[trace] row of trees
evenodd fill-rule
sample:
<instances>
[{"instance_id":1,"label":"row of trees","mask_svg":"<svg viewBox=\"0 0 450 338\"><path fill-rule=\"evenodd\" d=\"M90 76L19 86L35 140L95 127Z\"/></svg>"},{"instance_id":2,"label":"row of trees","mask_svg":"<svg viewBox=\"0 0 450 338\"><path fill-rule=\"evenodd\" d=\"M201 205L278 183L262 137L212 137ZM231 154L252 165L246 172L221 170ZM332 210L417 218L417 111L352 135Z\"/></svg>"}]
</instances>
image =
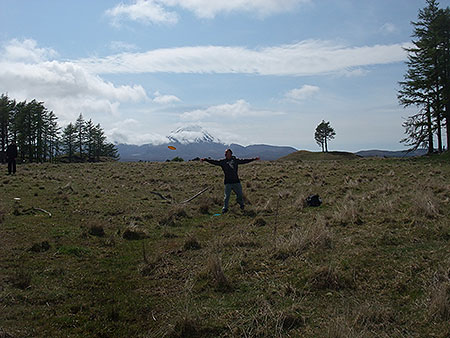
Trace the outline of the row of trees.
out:
<instances>
[{"instance_id":1,"label":"row of trees","mask_svg":"<svg viewBox=\"0 0 450 338\"><path fill-rule=\"evenodd\" d=\"M24 162L53 162L57 160L78 161L99 161L101 157L107 157L118 158L117 149L113 144L107 142L104 132L99 124L95 125L91 120L85 121L81 114L75 123L71 123L62 130L58 125L56 115L45 107L43 102L39 102L35 100L19 102L10 98L3 93L0 97L0 150L3 155L7 146L11 141L15 141L19 151L18 159ZM5 156L0 156L3 164Z\"/></svg>"},{"instance_id":2,"label":"row of trees","mask_svg":"<svg viewBox=\"0 0 450 338\"><path fill-rule=\"evenodd\" d=\"M427 6L418 12L418 22L412 22L414 29L412 47L408 49L407 72L404 77L404 81L400 82L400 89L398 93L399 103L405 107L414 106L418 107L418 112L412 116L408 117L404 123L406 137L401 141L415 149L422 147L426 147L431 154L435 148L433 140L437 139L437 151L443 152L443 128L446 132L447 149L450 143L450 8L440 9L437 0L427 0Z\"/></svg>"}]
</instances>

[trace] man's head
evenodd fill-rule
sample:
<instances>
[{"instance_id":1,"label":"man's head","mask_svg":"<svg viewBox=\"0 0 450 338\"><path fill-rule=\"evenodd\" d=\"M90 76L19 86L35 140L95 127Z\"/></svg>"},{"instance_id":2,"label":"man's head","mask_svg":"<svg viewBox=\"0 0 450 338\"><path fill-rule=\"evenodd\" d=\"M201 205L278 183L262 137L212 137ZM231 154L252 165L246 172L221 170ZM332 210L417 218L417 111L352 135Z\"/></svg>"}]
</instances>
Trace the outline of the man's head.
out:
<instances>
[{"instance_id":1,"label":"man's head","mask_svg":"<svg viewBox=\"0 0 450 338\"><path fill-rule=\"evenodd\" d=\"M229 160L230 159L232 158L232 150L230 149L226 149L225 154L225 158Z\"/></svg>"}]
</instances>

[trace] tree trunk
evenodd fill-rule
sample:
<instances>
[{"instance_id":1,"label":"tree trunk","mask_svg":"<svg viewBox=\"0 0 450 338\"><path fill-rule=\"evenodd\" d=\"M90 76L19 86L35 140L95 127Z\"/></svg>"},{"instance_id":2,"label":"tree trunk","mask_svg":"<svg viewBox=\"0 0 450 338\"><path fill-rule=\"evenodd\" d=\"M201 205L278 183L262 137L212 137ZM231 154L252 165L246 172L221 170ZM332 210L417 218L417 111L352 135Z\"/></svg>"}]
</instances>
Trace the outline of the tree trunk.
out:
<instances>
[{"instance_id":1,"label":"tree trunk","mask_svg":"<svg viewBox=\"0 0 450 338\"><path fill-rule=\"evenodd\" d=\"M437 131L438 151L440 153L442 153L442 118L441 105L439 95L439 88L437 88L436 107L436 112L435 110L436 115Z\"/></svg>"},{"instance_id":2,"label":"tree trunk","mask_svg":"<svg viewBox=\"0 0 450 338\"><path fill-rule=\"evenodd\" d=\"M441 113L439 112L437 116L437 134L438 148L438 152L441 153L442 153L442 148L443 150L442 143L442 122Z\"/></svg>"},{"instance_id":3,"label":"tree trunk","mask_svg":"<svg viewBox=\"0 0 450 338\"><path fill-rule=\"evenodd\" d=\"M430 105L428 102L427 109L427 118L428 136L428 154L432 154L434 150L433 140L432 121Z\"/></svg>"},{"instance_id":4,"label":"tree trunk","mask_svg":"<svg viewBox=\"0 0 450 338\"><path fill-rule=\"evenodd\" d=\"M447 151L449 151L450 143L450 103L446 103L445 108L445 112L446 128L446 141Z\"/></svg>"}]
</instances>

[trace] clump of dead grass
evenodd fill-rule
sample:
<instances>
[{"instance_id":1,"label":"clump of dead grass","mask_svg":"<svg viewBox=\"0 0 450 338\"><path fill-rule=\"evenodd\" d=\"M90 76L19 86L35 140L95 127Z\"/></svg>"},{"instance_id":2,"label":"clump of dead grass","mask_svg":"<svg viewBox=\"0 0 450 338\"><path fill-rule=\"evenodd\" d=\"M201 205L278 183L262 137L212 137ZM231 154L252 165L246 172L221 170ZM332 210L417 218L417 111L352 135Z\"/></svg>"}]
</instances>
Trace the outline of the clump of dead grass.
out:
<instances>
[{"instance_id":1,"label":"clump of dead grass","mask_svg":"<svg viewBox=\"0 0 450 338\"><path fill-rule=\"evenodd\" d=\"M5 209L4 211L3 207L0 207L0 224L2 224L4 222L6 214Z\"/></svg>"},{"instance_id":2,"label":"clump of dead grass","mask_svg":"<svg viewBox=\"0 0 450 338\"><path fill-rule=\"evenodd\" d=\"M331 265L318 267L312 275L309 281L309 285L314 289L319 290L338 290L350 288L354 288L354 282L346 276L340 271L335 267Z\"/></svg>"},{"instance_id":3,"label":"clump of dead grass","mask_svg":"<svg viewBox=\"0 0 450 338\"><path fill-rule=\"evenodd\" d=\"M352 325L361 328L366 328L370 330L382 329L386 327L395 323L395 311L391 308L384 305L378 302L369 302L367 301L363 303L358 305L353 311L352 316L353 318Z\"/></svg>"},{"instance_id":4,"label":"clump of dead grass","mask_svg":"<svg viewBox=\"0 0 450 338\"><path fill-rule=\"evenodd\" d=\"M340 203L339 203L333 215L333 218L336 224L343 226L352 225L359 225L363 224L362 216L363 212L362 208L357 203L352 197L347 197Z\"/></svg>"},{"instance_id":5,"label":"clump of dead grass","mask_svg":"<svg viewBox=\"0 0 450 338\"><path fill-rule=\"evenodd\" d=\"M276 208L276 205L273 205L273 201L270 197L268 200L264 199L260 199L255 205L255 209L257 213L264 213L269 214L273 213Z\"/></svg>"},{"instance_id":6,"label":"clump of dead grass","mask_svg":"<svg viewBox=\"0 0 450 338\"><path fill-rule=\"evenodd\" d=\"M250 312L250 315L242 313L237 314L239 317L229 327L231 336L236 337L278 337L291 336L291 330L296 330L305 326L306 320L299 310L293 306L282 310L275 308L272 302L262 297L258 297L254 302L253 308Z\"/></svg>"},{"instance_id":7,"label":"clump of dead grass","mask_svg":"<svg viewBox=\"0 0 450 338\"><path fill-rule=\"evenodd\" d=\"M266 225L267 224L266 220L262 217L256 217L251 223L251 225L258 226L258 227L262 227Z\"/></svg>"},{"instance_id":8,"label":"clump of dead grass","mask_svg":"<svg viewBox=\"0 0 450 338\"><path fill-rule=\"evenodd\" d=\"M16 270L13 275L9 278L9 282L15 287L24 290L30 287L31 285L32 277L30 272L25 270L24 268L19 268L21 269Z\"/></svg>"},{"instance_id":9,"label":"clump of dead grass","mask_svg":"<svg viewBox=\"0 0 450 338\"><path fill-rule=\"evenodd\" d=\"M431 287L431 291L429 309L429 313L432 318L439 320L446 321L450 321L450 269L446 275L442 273L436 273Z\"/></svg>"},{"instance_id":10,"label":"clump of dead grass","mask_svg":"<svg viewBox=\"0 0 450 338\"><path fill-rule=\"evenodd\" d=\"M143 229L133 223L131 223L125 230L122 235L123 238L127 240L139 240L144 239L149 237L148 233Z\"/></svg>"},{"instance_id":11,"label":"clump of dead grass","mask_svg":"<svg viewBox=\"0 0 450 338\"><path fill-rule=\"evenodd\" d=\"M272 257L278 259L284 260L290 256L298 256L310 248L315 249L330 249L333 245L333 236L330 230L325 225L323 222L319 221L311 225L294 229L289 237L282 236L277 239L275 252Z\"/></svg>"},{"instance_id":12,"label":"clump of dead grass","mask_svg":"<svg viewBox=\"0 0 450 338\"><path fill-rule=\"evenodd\" d=\"M229 292L233 290L232 284L226 276L223 270L222 262L218 255L214 254L209 257L207 269L208 269L208 273L214 286L217 291L225 292Z\"/></svg>"},{"instance_id":13,"label":"clump of dead grass","mask_svg":"<svg viewBox=\"0 0 450 338\"><path fill-rule=\"evenodd\" d=\"M211 326L207 323L203 323L203 321L197 316L190 314L186 314L176 320L169 332L162 335L171 338L198 337L216 337L221 336L221 334L224 330L224 328Z\"/></svg>"},{"instance_id":14,"label":"clump of dead grass","mask_svg":"<svg viewBox=\"0 0 450 338\"><path fill-rule=\"evenodd\" d=\"M88 233L93 236L102 237L106 236L105 235L104 227L102 225L98 224L92 224L89 228Z\"/></svg>"},{"instance_id":15,"label":"clump of dead grass","mask_svg":"<svg viewBox=\"0 0 450 338\"><path fill-rule=\"evenodd\" d=\"M5 330L1 328L0 329L0 338L14 338L14 336L10 334Z\"/></svg>"},{"instance_id":16,"label":"clump of dead grass","mask_svg":"<svg viewBox=\"0 0 450 338\"><path fill-rule=\"evenodd\" d=\"M422 192L424 191L415 193L413 198L411 207L414 214L418 216L427 217L425 218L433 219L437 217L441 214L441 209L440 202L436 196L429 192Z\"/></svg>"},{"instance_id":17,"label":"clump of dead grass","mask_svg":"<svg viewBox=\"0 0 450 338\"><path fill-rule=\"evenodd\" d=\"M389 332L396 327L396 312L390 307L376 300L366 300L361 303L351 304L346 303L343 310L341 309L338 313L334 314L329 324L327 332L327 337L339 338L356 337L372 337L377 332L384 332L386 337L390 337Z\"/></svg>"},{"instance_id":18,"label":"clump of dead grass","mask_svg":"<svg viewBox=\"0 0 450 338\"><path fill-rule=\"evenodd\" d=\"M159 224L163 226L178 226L180 221L184 218L188 218L190 217L187 212L185 207L183 206L176 206L172 208L171 208L166 215L159 220Z\"/></svg>"},{"instance_id":19,"label":"clump of dead grass","mask_svg":"<svg viewBox=\"0 0 450 338\"><path fill-rule=\"evenodd\" d=\"M238 233L232 234L225 239L224 238L223 244L222 242L223 247L239 248L257 248L261 247L261 243L256 240L249 232L240 232Z\"/></svg>"},{"instance_id":20,"label":"clump of dead grass","mask_svg":"<svg viewBox=\"0 0 450 338\"><path fill-rule=\"evenodd\" d=\"M38 243L34 243L30 249L29 249L30 251L38 253L39 252L44 252L49 250L50 248L50 244L47 242L49 241L45 241Z\"/></svg>"},{"instance_id":21,"label":"clump of dead grass","mask_svg":"<svg viewBox=\"0 0 450 338\"><path fill-rule=\"evenodd\" d=\"M199 242L195 236L191 234L189 234L186 238L183 246L184 250L197 250L201 249L201 246Z\"/></svg>"},{"instance_id":22,"label":"clump of dead grass","mask_svg":"<svg viewBox=\"0 0 450 338\"><path fill-rule=\"evenodd\" d=\"M199 206L199 210L201 214L209 214L209 204L205 203L201 203Z\"/></svg>"},{"instance_id":23,"label":"clump of dead grass","mask_svg":"<svg viewBox=\"0 0 450 338\"><path fill-rule=\"evenodd\" d=\"M202 330L202 328L199 322L189 317L183 317L175 322L175 324L171 332L170 331L168 337L172 338L191 337L198 337Z\"/></svg>"},{"instance_id":24,"label":"clump of dead grass","mask_svg":"<svg viewBox=\"0 0 450 338\"><path fill-rule=\"evenodd\" d=\"M138 270L142 276L149 276L153 274L158 268L163 267L165 263L161 256L157 256L150 259L145 258L143 263L139 266Z\"/></svg>"}]
</instances>

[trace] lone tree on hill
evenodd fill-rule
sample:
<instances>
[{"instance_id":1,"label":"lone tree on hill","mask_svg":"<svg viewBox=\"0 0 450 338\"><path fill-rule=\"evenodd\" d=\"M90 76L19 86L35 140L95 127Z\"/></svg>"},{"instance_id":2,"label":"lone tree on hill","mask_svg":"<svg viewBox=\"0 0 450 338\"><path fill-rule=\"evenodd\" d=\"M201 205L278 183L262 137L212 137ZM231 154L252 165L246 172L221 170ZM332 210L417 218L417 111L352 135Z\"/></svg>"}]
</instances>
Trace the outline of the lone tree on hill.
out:
<instances>
[{"instance_id":1,"label":"lone tree on hill","mask_svg":"<svg viewBox=\"0 0 450 338\"><path fill-rule=\"evenodd\" d=\"M323 119L322 122L316 127L315 134L315 139L317 144L322 147L322 152L328 152L328 144L329 140L334 139L334 138L336 134L334 130L330 125L330 122L325 122Z\"/></svg>"}]
</instances>

